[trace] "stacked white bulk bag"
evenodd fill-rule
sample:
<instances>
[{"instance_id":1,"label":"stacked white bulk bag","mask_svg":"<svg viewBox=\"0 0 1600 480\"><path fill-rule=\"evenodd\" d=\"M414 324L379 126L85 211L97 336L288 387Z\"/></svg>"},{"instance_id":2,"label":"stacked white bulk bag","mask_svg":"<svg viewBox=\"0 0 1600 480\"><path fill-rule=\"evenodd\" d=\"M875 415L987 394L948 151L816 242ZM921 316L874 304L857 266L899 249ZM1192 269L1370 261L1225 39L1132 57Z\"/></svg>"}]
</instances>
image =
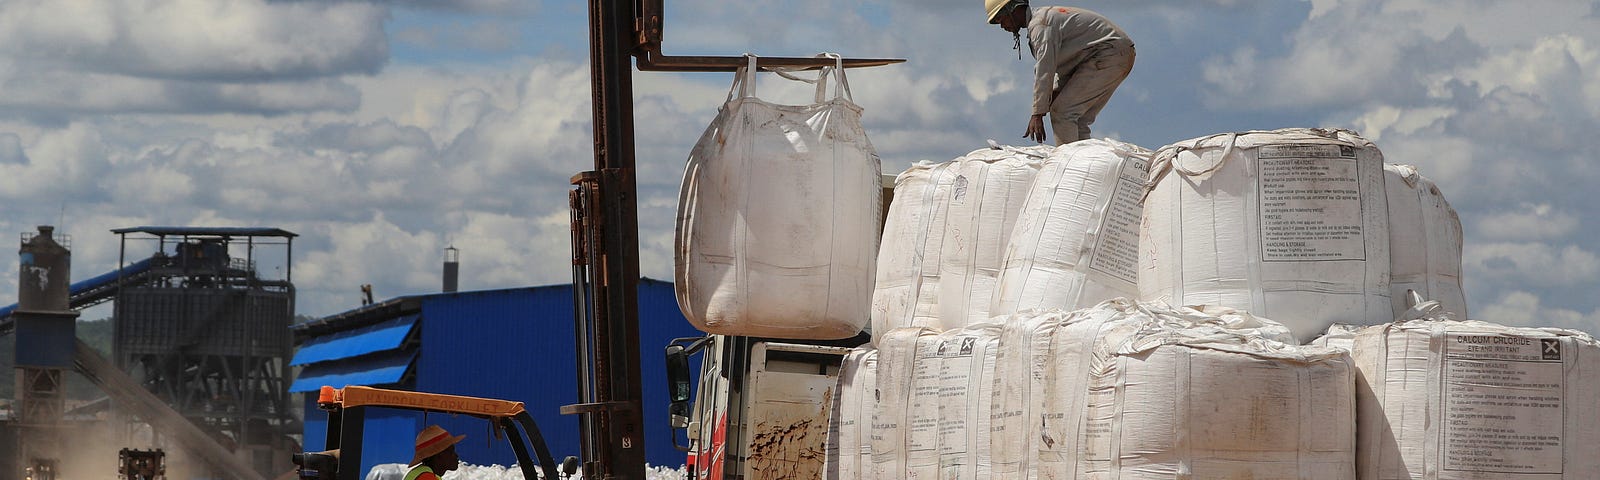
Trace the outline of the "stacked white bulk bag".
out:
<instances>
[{"instance_id":1,"label":"stacked white bulk bag","mask_svg":"<svg viewBox=\"0 0 1600 480\"><path fill-rule=\"evenodd\" d=\"M911 369L909 398L906 409L905 432L905 478L935 478L939 473L939 456L938 443L941 383L941 354L938 350L940 334L918 336L916 343L915 365Z\"/></svg>"},{"instance_id":2,"label":"stacked white bulk bag","mask_svg":"<svg viewBox=\"0 0 1600 480\"><path fill-rule=\"evenodd\" d=\"M875 404L877 356L877 350L869 347L855 348L842 359L830 415L829 435L826 448L825 469L826 478L830 480L855 480L871 478L870 469L870 418Z\"/></svg>"},{"instance_id":3,"label":"stacked white bulk bag","mask_svg":"<svg viewBox=\"0 0 1600 480\"><path fill-rule=\"evenodd\" d=\"M1171 478L1238 478L1355 479L1354 368L1345 351L1326 347L1301 347L1248 336L1199 329L1144 332L1129 338L1108 357L1093 365L1085 416L1082 467L1091 477L1103 471L1113 478L1140 474Z\"/></svg>"},{"instance_id":4,"label":"stacked white bulk bag","mask_svg":"<svg viewBox=\"0 0 1600 480\"><path fill-rule=\"evenodd\" d=\"M1035 177L1048 152L1047 147L1029 147L1025 149L1009 148L976 150L958 160L954 187L951 192L943 235L937 306L942 327L949 329L985 322L990 318L989 309L1004 264L1006 247Z\"/></svg>"},{"instance_id":5,"label":"stacked white bulk bag","mask_svg":"<svg viewBox=\"0 0 1600 480\"><path fill-rule=\"evenodd\" d=\"M1385 165L1385 182L1387 194L1391 267L1390 289L1392 302L1392 316L1397 318L1410 307L1404 303L1408 291L1440 303L1443 309L1457 319L1468 319L1461 277L1463 231L1459 217L1433 182L1420 174L1413 165Z\"/></svg>"},{"instance_id":6,"label":"stacked white bulk bag","mask_svg":"<svg viewBox=\"0 0 1600 480\"><path fill-rule=\"evenodd\" d=\"M1382 153L1370 142L1349 130L1288 129L1271 131L1221 134L1170 144L1156 152L1151 168L1152 186L1147 198L1141 231L1140 298L1182 305L1220 305L1246 310L1287 324L1302 342L1312 339L1332 323L1377 324L1393 319L1389 288L1390 268L1389 233Z\"/></svg>"},{"instance_id":7,"label":"stacked white bulk bag","mask_svg":"<svg viewBox=\"0 0 1600 480\"><path fill-rule=\"evenodd\" d=\"M1112 298L1138 296L1139 226L1143 209L1142 201L1151 152L1138 146L1107 139L1089 139L1062 146L1052 152L1035 178L1006 249L1006 258L990 314L997 317L1031 309L1055 309L1073 310L1090 307Z\"/></svg>"},{"instance_id":8,"label":"stacked white bulk bag","mask_svg":"<svg viewBox=\"0 0 1600 480\"><path fill-rule=\"evenodd\" d=\"M675 279L678 300L684 315L702 331L719 334L808 339L836 339L856 335L866 325L870 308L879 229L880 162L860 123L860 107L851 102L842 64L824 70L818 86L835 85L834 96L825 97L820 87L814 104L781 106L755 97L756 57L750 56L749 65L739 70L729 99L695 146L687 165L680 194L675 241Z\"/></svg>"},{"instance_id":9,"label":"stacked white bulk bag","mask_svg":"<svg viewBox=\"0 0 1600 480\"><path fill-rule=\"evenodd\" d=\"M956 480L990 479L992 475L992 455L989 449L997 356L1003 327L995 323L981 323L942 333L938 341L940 372L938 422L939 480Z\"/></svg>"},{"instance_id":10,"label":"stacked white bulk bag","mask_svg":"<svg viewBox=\"0 0 1600 480\"><path fill-rule=\"evenodd\" d=\"M886 479L893 478L904 478L907 466L908 452L907 446L913 390L913 377L916 373L919 349L926 339L936 338L937 332L928 328L914 327L897 329L874 335L878 353L875 397L876 403L872 411L870 440L871 460L870 478Z\"/></svg>"},{"instance_id":11,"label":"stacked white bulk bag","mask_svg":"<svg viewBox=\"0 0 1600 480\"><path fill-rule=\"evenodd\" d=\"M997 355L993 391L990 445L994 478L1015 479L1037 479L1035 466L1049 372L1053 368L1050 348L1056 329L1069 316L1065 311L1026 311L1005 319Z\"/></svg>"},{"instance_id":12,"label":"stacked white bulk bag","mask_svg":"<svg viewBox=\"0 0 1600 480\"><path fill-rule=\"evenodd\" d=\"M1108 473L1106 462L1094 463L1084 454L1094 447L1084 442L1095 441L1104 451L1106 435L1121 432L1144 431L1153 438L1164 438L1172 442L1184 437L1181 432L1142 418L1124 418L1107 415L1118 412L1103 401L1104 387L1091 393L1092 387L1121 379L1128 369L1115 362L1120 348L1130 339L1145 338L1156 332L1205 331L1218 338L1243 338L1270 343L1293 339L1282 325L1240 312L1222 309L1204 311L1116 299L1091 308L1073 312L1061 321L1051 340L1047 388L1042 407L1042 429L1039 433L1037 464L1032 468L1041 479L1102 478L1088 476L1093 472L1112 476L1148 473L1135 465L1146 461L1156 472L1167 468L1171 451L1147 450L1152 456L1140 456L1130 453L1128 458L1119 458L1118 468ZM1147 393L1112 396L1112 402L1138 402L1146 406L1174 399L1175 392L1153 390ZM1151 375L1146 380L1174 389L1179 387L1178 378ZM1250 478L1197 475L1193 478ZM1192 457L1181 461L1206 461L1210 458ZM1228 383L1230 378L1221 375L1214 382ZM1103 415L1097 417L1090 416L1092 406ZM1235 403L1248 403L1249 398L1240 396ZM1337 418L1318 420L1338 423Z\"/></svg>"},{"instance_id":13,"label":"stacked white bulk bag","mask_svg":"<svg viewBox=\"0 0 1600 480\"><path fill-rule=\"evenodd\" d=\"M1041 163L1050 150L1046 147L980 149L953 160L940 163L918 162L897 177L893 202L886 218L872 303L872 330L876 332L911 326L956 328L988 319L987 312L1002 263L1004 249L1029 186Z\"/></svg>"},{"instance_id":14,"label":"stacked white bulk bag","mask_svg":"<svg viewBox=\"0 0 1600 480\"><path fill-rule=\"evenodd\" d=\"M1593 479L1600 470L1600 347L1589 334L1564 329L1511 327L1486 322L1449 320L1433 302L1427 302L1396 323L1363 328L1356 336L1352 354L1360 371L1358 463L1362 479L1409 479L1432 480L1477 479Z\"/></svg>"},{"instance_id":15,"label":"stacked white bulk bag","mask_svg":"<svg viewBox=\"0 0 1600 480\"><path fill-rule=\"evenodd\" d=\"M940 327L936 303L938 287L942 233L936 233L934 225L943 225L948 211L947 199L953 186L955 175L948 173L954 162L917 162L896 177L893 200L885 217L881 247L877 258L876 277L872 301L871 328L874 335L903 327Z\"/></svg>"}]
</instances>

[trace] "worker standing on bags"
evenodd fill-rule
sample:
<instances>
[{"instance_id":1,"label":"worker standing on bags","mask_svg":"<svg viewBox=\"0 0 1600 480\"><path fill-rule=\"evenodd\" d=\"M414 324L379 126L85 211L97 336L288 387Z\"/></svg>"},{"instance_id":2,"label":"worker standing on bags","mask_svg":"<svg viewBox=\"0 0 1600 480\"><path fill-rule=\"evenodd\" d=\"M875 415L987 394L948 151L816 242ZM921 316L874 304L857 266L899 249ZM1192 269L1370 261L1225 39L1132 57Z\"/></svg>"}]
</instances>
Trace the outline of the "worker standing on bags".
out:
<instances>
[{"instance_id":1,"label":"worker standing on bags","mask_svg":"<svg viewBox=\"0 0 1600 480\"><path fill-rule=\"evenodd\" d=\"M1065 7L1043 7L1029 11L1027 0L984 0L990 24L998 24L1013 35L1020 50L1019 28L1027 27L1031 52L1036 60L1032 112L1024 137L1042 143L1045 139L1043 117L1048 113L1058 146L1090 137L1090 126L1117 88L1132 70L1135 58L1134 42L1123 30L1101 15L1085 9Z\"/></svg>"}]
</instances>

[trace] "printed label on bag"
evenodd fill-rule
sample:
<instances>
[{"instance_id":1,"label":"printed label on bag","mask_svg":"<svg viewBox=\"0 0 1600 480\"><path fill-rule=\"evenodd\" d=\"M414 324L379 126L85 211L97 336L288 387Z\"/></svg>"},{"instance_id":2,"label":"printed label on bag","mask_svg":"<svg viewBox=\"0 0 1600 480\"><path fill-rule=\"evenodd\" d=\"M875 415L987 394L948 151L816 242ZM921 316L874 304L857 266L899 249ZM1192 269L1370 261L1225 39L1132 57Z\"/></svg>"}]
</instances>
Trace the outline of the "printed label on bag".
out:
<instances>
[{"instance_id":1,"label":"printed label on bag","mask_svg":"<svg viewBox=\"0 0 1600 480\"><path fill-rule=\"evenodd\" d=\"M1341 145L1308 144L1265 145L1257 149L1258 203L1263 261L1314 261L1365 260L1360 172L1353 147Z\"/></svg>"},{"instance_id":2,"label":"printed label on bag","mask_svg":"<svg viewBox=\"0 0 1600 480\"><path fill-rule=\"evenodd\" d=\"M1142 200L1145 180L1148 174L1149 162L1141 159L1126 159L1122 164L1108 204L1101 223L1092 258L1089 263L1090 269L1133 284L1137 284L1139 231L1143 210Z\"/></svg>"},{"instance_id":3,"label":"printed label on bag","mask_svg":"<svg viewBox=\"0 0 1600 480\"><path fill-rule=\"evenodd\" d=\"M1563 472L1563 398L1561 344L1559 340L1495 335L1447 334L1445 339L1443 427L1439 444L1445 470L1510 474L1559 474Z\"/></svg>"}]
</instances>

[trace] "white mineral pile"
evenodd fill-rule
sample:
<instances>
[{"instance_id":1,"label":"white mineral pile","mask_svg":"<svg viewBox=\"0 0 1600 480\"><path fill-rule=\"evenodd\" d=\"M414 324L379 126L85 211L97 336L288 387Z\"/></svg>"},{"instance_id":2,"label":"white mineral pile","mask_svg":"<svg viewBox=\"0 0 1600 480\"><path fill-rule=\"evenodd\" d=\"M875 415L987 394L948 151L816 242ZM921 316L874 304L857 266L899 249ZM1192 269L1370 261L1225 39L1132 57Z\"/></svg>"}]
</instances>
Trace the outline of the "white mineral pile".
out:
<instances>
[{"instance_id":1,"label":"white mineral pile","mask_svg":"<svg viewBox=\"0 0 1600 480\"><path fill-rule=\"evenodd\" d=\"M1393 479L1447 480L1468 479L1546 480L1593 479L1600 470L1600 343L1584 332L1551 328L1519 328L1478 321L1451 321L1436 302L1423 302L1394 323L1363 328L1356 334L1352 354L1359 372L1358 462L1362 479L1384 480Z\"/></svg>"},{"instance_id":2,"label":"white mineral pile","mask_svg":"<svg viewBox=\"0 0 1600 480\"><path fill-rule=\"evenodd\" d=\"M1309 341L1333 323L1368 325L1391 321L1389 225L1382 153L1369 141L1346 130L1287 129L1271 131L1219 134L1171 144L1155 152L1141 231L1139 285L1142 299L1180 305L1218 305L1244 310L1282 322L1302 341Z\"/></svg>"},{"instance_id":3,"label":"white mineral pile","mask_svg":"<svg viewBox=\"0 0 1600 480\"><path fill-rule=\"evenodd\" d=\"M441 476L441 480L525 480L521 470L515 465L508 466L492 465L475 465L462 463L458 468ZM375 466L364 478L368 480L402 480L408 470L407 464L381 464ZM690 480L685 467L647 466L645 478L649 480ZM569 478L577 479L583 478L581 469Z\"/></svg>"},{"instance_id":4,"label":"white mineral pile","mask_svg":"<svg viewBox=\"0 0 1600 480\"><path fill-rule=\"evenodd\" d=\"M1059 147L1045 160L1029 191L1006 249L1006 256L990 315L1001 316L1032 309L1077 310L1117 297L1138 296L1139 227L1143 210L1142 201L1151 152L1138 146L1107 139L1089 139Z\"/></svg>"}]
</instances>

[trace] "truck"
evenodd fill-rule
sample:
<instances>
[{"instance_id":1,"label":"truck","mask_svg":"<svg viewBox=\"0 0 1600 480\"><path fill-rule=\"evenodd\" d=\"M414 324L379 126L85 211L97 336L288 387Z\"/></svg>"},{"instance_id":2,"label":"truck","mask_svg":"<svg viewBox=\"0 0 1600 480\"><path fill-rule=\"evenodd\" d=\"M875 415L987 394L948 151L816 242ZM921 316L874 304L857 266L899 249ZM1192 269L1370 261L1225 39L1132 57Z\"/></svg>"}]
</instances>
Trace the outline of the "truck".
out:
<instances>
[{"instance_id":1,"label":"truck","mask_svg":"<svg viewBox=\"0 0 1600 480\"><path fill-rule=\"evenodd\" d=\"M845 340L805 343L788 340L719 335L678 339L666 347L670 398L669 421L674 430L684 430L687 444L677 444L674 434L674 445L687 453L685 464L691 478L709 480L784 478L822 478L830 412L842 358L855 346L866 342L865 333ZM690 357L697 354L701 357L698 385L690 385Z\"/></svg>"}]
</instances>

